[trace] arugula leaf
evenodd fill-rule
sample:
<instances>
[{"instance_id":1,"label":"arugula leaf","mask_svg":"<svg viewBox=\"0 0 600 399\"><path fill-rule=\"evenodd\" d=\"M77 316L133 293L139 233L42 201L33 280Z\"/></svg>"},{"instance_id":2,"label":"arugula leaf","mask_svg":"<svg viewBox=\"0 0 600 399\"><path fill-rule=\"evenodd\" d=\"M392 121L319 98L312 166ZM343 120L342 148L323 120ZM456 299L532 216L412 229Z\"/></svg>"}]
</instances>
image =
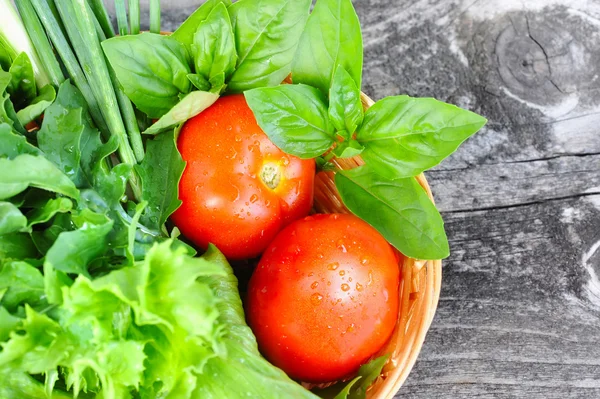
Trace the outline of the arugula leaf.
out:
<instances>
[{"instance_id":1,"label":"arugula leaf","mask_svg":"<svg viewBox=\"0 0 600 399\"><path fill-rule=\"evenodd\" d=\"M164 224L168 218L182 203L178 198L178 190L179 182L186 164L177 150L175 141L174 132L159 135L153 140L147 140L146 155L142 163L135 168L142 181L142 199L148 203L141 220L143 224L156 230L161 230L166 234Z\"/></svg>"},{"instance_id":2,"label":"arugula leaf","mask_svg":"<svg viewBox=\"0 0 600 399\"><path fill-rule=\"evenodd\" d=\"M42 155L39 149L28 143L25 136L14 134L9 124L4 123L0 123L0 157L5 157L9 159L12 159L21 154Z\"/></svg>"},{"instance_id":3,"label":"arugula leaf","mask_svg":"<svg viewBox=\"0 0 600 399\"><path fill-rule=\"evenodd\" d=\"M186 121L197 115L212 105L219 98L218 94L202 91L193 91L188 94L178 103L155 123L143 132L143 134L154 135L172 128L177 125Z\"/></svg>"},{"instance_id":4,"label":"arugula leaf","mask_svg":"<svg viewBox=\"0 0 600 399\"><path fill-rule=\"evenodd\" d=\"M224 73L225 79L229 78L235 69L237 57L234 37L229 16L225 5L219 3L213 9L206 19L200 23L194 36L194 40L191 47L194 58L196 73L209 81L219 74Z\"/></svg>"},{"instance_id":5,"label":"arugula leaf","mask_svg":"<svg viewBox=\"0 0 600 399\"><path fill-rule=\"evenodd\" d=\"M47 222L53 218L56 214L61 213L65 213L71 211L73 207L73 202L67 198L59 197L60 198L52 199L48 200L45 204L39 207L34 208L28 214L27 212L28 227L39 224Z\"/></svg>"},{"instance_id":6,"label":"arugula leaf","mask_svg":"<svg viewBox=\"0 0 600 399\"><path fill-rule=\"evenodd\" d=\"M304 83L318 88L324 93L328 93L334 78L334 74L338 66L342 67L350 74L359 90L361 86L363 59L363 48L362 35L359 21L351 0L318 0L302 34L292 66L292 75L294 83Z\"/></svg>"},{"instance_id":7,"label":"arugula leaf","mask_svg":"<svg viewBox=\"0 0 600 399\"><path fill-rule=\"evenodd\" d=\"M46 254L46 262L55 269L68 273L74 273L88 275L87 268L89 264L107 251L108 241L108 235L112 229L114 222L103 215L104 220L93 223L86 221L79 229L72 231L67 231L60 233L55 241Z\"/></svg>"},{"instance_id":8,"label":"arugula leaf","mask_svg":"<svg viewBox=\"0 0 600 399\"><path fill-rule=\"evenodd\" d=\"M362 124L364 113L359 90L351 76L342 66L338 66L334 75L332 85L329 91L329 117L331 122L338 131L345 131L347 138L351 138L357 128Z\"/></svg>"},{"instance_id":9,"label":"arugula leaf","mask_svg":"<svg viewBox=\"0 0 600 399\"><path fill-rule=\"evenodd\" d=\"M55 192L76 199L79 197L79 192L69 178L58 169L52 163L42 156L35 156L28 154L22 154L12 159L0 158L0 170L4 171L0 175L0 200L4 200L22 192L28 187L35 187Z\"/></svg>"},{"instance_id":10,"label":"arugula leaf","mask_svg":"<svg viewBox=\"0 0 600 399\"><path fill-rule=\"evenodd\" d=\"M27 219L21 212L18 207L11 203L10 202L0 201L0 235L12 233L21 231L25 231L27 226Z\"/></svg>"},{"instance_id":11,"label":"arugula leaf","mask_svg":"<svg viewBox=\"0 0 600 399\"><path fill-rule=\"evenodd\" d=\"M7 90L15 107L19 109L31 101L36 97L36 83L33 68L28 56L25 52L21 52L14 60L9 70L11 76L11 80Z\"/></svg>"},{"instance_id":12,"label":"arugula leaf","mask_svg":"<svg viewBox=\"0 0 600 399\"><path fill-rule=\"evenodd\" d=\"M293 58L297 48L299 39L306 23L311 0L241 0L236 2L229 8L236 42L237 53L239 57L236 69L228 85L230 92L242 92L253 88L274 86L278 85L289 75Z\"/></svg>"},{"instance_id":13,"label":"arugula leaf","mask_svg":"<svg viewBox=\"0 0 600 399\"><path fill-rule=\"evenodd\" d=\"M395 247L405 255L414 259L432 260L446 258L449 254L449 247L442 218L424 190L414 178L409 178L389 180L380 176L368 164L355 169L337 172L335 178L335 183L343 202L350 211L373 226Z\"/></svg>"},{"instance_id":14,"label":"arugula leaf","mask_svg":"<svg viewBox=\"0 0 600 399\"><path fill-rule=\"evenodd\" d=\"M53 86L47 85L40 89L38 96L27 106L16 113L19 122L24 126L41 116L44 112L52 103L56 97L56 92Z\"/></svg>"},{"instance_id":15,"label":"arugula leaf","mask_svg":"<svg viewBox=\"0 0 600 399\"><path fill-rule=\"evenodd\" d=\"M172 37L149 33L144 33L137 35L115 37L102 42L102 46L107 57L116 74L119 82L130 100L143 112L151 118L160 118L179 102L179 95L189 93L191 84L187 77L191 72L188 61L189 55L184 46Z\"/></svg>"},{"instance_id":16,"label":"arugula leaf","mask_svg":"<svg viewBox=\"0 0 600 399\"><path fill-rule=\"evenodd\" d=\"M42 275L39 270L27 263L22 261L13 261L15 262L4 263L0 268L0 292L7 290L0 299L0 305L4 307L10 312L16 311L17 307L23 304L27 304L32 307L36 307L45 304L44 280Z\"/></svg>"},{"instance_id":17,"label":"arugula leaf","mask_svg":"<svg viewBox=\"0 0 600 399\"><path fill-rule=\"evenodd\" d=\"M328 119L326 100L322 93L312 87L304 85L282 85L277 87L253 89L245 93L246 99L259 125L265 132L273 143L287 153L303 158L313 158L322 154L329 149L334 142L334 130Z\"/></svg>"},{"instance_id":18,"label":"arugula leaf","mask_svg":"<svg viewBox=\"0 0 600 399\"><path fill-rule=\"evenodd\" d=\"M217 5L222 4L228 7L231 5L231 0L209 0L204 3L185 20L183 24L179 26L171 36L182 44L186 46L187 50L191 53L191 47L194 39L194 35L198 28L201 22L207 19L209 15Z\"/></svg>"},{"instance_id":19,"label":"arugula leaf","mask_svg":"<svg viewBox=\"0 0 600 399\"><path fill-rule=\"evenodd\" d=\"M429 98L413 98L404 95L386 98L377 102L366 112L363 124L357 133L357 140L366 148L362 155L365 161L378 173L388 178L412 177L436 165L456 150L462 142L475 133L486 123L486 119L472 112Z\"/></svg>"}]
</instances>

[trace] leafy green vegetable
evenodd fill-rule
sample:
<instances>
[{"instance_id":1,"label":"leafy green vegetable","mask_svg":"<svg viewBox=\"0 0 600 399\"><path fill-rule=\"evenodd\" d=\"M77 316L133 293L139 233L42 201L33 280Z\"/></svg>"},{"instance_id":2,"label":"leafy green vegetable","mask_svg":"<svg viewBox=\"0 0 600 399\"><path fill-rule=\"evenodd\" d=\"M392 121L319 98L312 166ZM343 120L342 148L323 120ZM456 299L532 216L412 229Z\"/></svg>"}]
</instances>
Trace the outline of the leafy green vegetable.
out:
<instances>
[{"instance_id":1,"label":"leafy green vegetable","mask_svg":"<svg viewBox=\"0 0 600 399\"><path fill-rule=\"evenodd\" d=\"M56 214L70 212L73 208L73 202L67 198L61 197L53 199L49 199L46 203L39 207L33 209L27 214L28 226L30 227L34 225L47 222L53 218Z\"/></svg>"},{"instance_id":2,"label":"leafy green vegetable","mask_svg":"<svg viewBox=\"0 0 600 399\"><path fill-rule=\"evenodd\" d=\"M25 230L27 223L27 219L21 212L18 207L11 203L10 202L0 201L0 235L13 233Z\"/></svg>"},{"instance_id":3,"label":"leafy green vegetable","mask_svg":"<svg viewBox=\"0 0 600 399\"><path fill-rule=\"evenodd\" d=\"M417 259L441 259L449 256L449 249L442 218L435 206L430 200L424 190L414 178L409 178L389 180L379 176L370 166L366 165L355 169L337 172L335 182L343 202L350 211L373 226L393 245L405 255Z\"/></svg>"},{"instance_id":4,"label":"leafy green vegetable","mask_svg":"<svg viewBox=\"0 0 600 399\"><path fill-rule=\"evenodd\" d=\"M47 85L40 89L37 97L33 99L29 105L20 110L16 114L19 122L24 126L41 116L44 112L52 103L56 97L56 92L53 86Z\"/></svg>"},{"instance_id":5,"label":"leafy green vegetable","mask_svg":"<svg viewBox=\"0 0 600 399\"><path fill-rule=\"evenodd\" d=\"M144 160L136 169L142 180L142 197L148 204L141 219L143 224L156 230L164 230L164 224L169 216L180 206L181 202L178 198L178 187L185 165L176 147L174 133L164 133L147 142L147 153Z\"/></svg>"},{"instance_id":6,"label":"leafy green vegetable","mask_svg":"<svg viewBox=\"0 0 600 399\"><path fill-rule=\"evenodd\" d=\"M0 269L0 292L5 291L4 295L0 299L0 305L10 311L14 312L20 304L26 303L34 307L45 304L44 282L42 274L38 269L23 261L5 262Z\"/></svg>"},{"instance_id":7,"label":"leafy green vegetable","mask_svg":"<svg viewBox=\"0 0 600 399\"><path fill-rule=\"evenodd\" d=\"M362 155L365 160L377 173L389 178L398 178L415 176L423 171L436 165L456 150L461 143L476 132L486 123L486 119L472 112L429 98L412 98L408 96L387 97L377 102L366 112L364 121L357 134L357 140L366 148Z\"/></svg>"},{"instance_id":8,"label":"leafy green vegetable","mask_svg":"<svg viewBox=\"0 0 600 399\"><path fill-rule=\"evenodd\" d=\"M223 4L227 7L231 5L231 0L209 0L204 3L185 20L183 24L179 26L171 36L185 46L190 53L194 38L194 35L197 30L200 23L208 18L209 15L218 4Z\"/></svg>"},{"instance_id":9,"label":"leafy green vegetable","mask_svg":"<svg viewBox=\"0 0 600 399\"><path fill-rule=\"evenodd\" d=\"M138 108L152 118L160 118L179 102L179 95L188 93L191 85L187 77L191 72L188 62L188 55L185 47L176 40L170 37L149 33L143 33L135 36L116 37L103 42L102 46L107 57L116 74L119 81L128 97Z\"/></svg>"},{"instance_id":10,"label":"leafy green vegetable","mask_svg":"<svg viewBox=\"0 0 600 399\"><path fill-rule=\"evenodd\" d=\"M277 87L253 89L245 93L246 99L256 118L259 125L265 132L273 143L287 153L303 158L312 158L320 155L330 148L334 141L334 129L328 118L326 100L319 90L305 85L282 85Z\"/></svg>"},{"instance_id":11,"label":"leafy green vegetable","mask_svg":"<svg viewBox=\"0 0 600 399\"><path fill-rule=\"evenodd\" d=\"M143 132L145 134L154 135L166 130L170 129L179 124L180 124L197 115L212 105L219 97L219 95L213 93L201 91L193 91L188 94L177 104L156 122Z\"/></svg>"},{"instance_id":12,"label":"leafy green vegetable","mask_svg":"<svg viewBox=\"0 0 600 399\"><path fill-rule=\"evenodd\" d=\"M364 113L362 103L360 97L360 91L352 78L344 68L340 66L336 69L331 87L329 91L329 117L331 122L338 132L344 132L343 136L346 139L350 139L358 127L362 124Z\"/></svg>"},{"instance_id":13,"label":"leafy green vegetable","mask_svg":"<svg viewBox=\"0 0 600 399\"><path fill-rule=\"evenodd\" d=\"M27 154L23 154L12 159L0 158L0 168L3 172L0 176L0 200L6 199L20 193L28 187L36 187L62 194L74 198L79 198L79 192L69 178L65 175L44 157Z\"/></svg>"},{"instance_id":14,"label":"leafy green vegetable","mask_svg":"<svg viewBox=\"0 0 600 399\"><path fill-rule=\"evenodd\" d=\"M24 52L19 54L12 64L9 71L11 75L11 81L7 90L11 97L14 106L18 109L22 108L27 103L33 100L36 96L36 83L32 66L28 56Z\"/></svg>"},{"instance_id":15,"label":"leafy green vegetable","mask_svg":"<svg viewBox=\"0 0 600 399\"><path fill-rule=\"evenodd\" d=\"M294 83L304 83L318 88L324 93L328 93L338 66L344 67L360 90L361 85L363 54L363 45L360 24L356 13L350 0L318 0L302 34L292 66L292 74Z\"/></svg>"},{"instance_id":16,"label":"leafy green vegetable","mask_svg":"<svg viewBox=\"0 0 600 399\"><path fill-rule=\"evenodd\" d=\"M202 76L205 80L209 81L219 74L223 73L226 79L234 72L237 58L234 35L231 26L231 22L225 6L220 2L213 9L206 19L200 23L195 33L193 43L191 47L194 58L196 74Z\"/></svg>"},{"instance_id":17,"label":"leafy green vegetable","mask_svg":"<svg viewBox=\"0 0 600 399\"><path fill-rule=\"evenodd\" d=\"M237 67L228 85L229 90L233 92L240 92L259 87L266 87L279 85L291 72L291 64L301 35L307 19L311 0L241 0L236 2L229 8L235 36L238 57Z\"/></svg>"}]
</instances>

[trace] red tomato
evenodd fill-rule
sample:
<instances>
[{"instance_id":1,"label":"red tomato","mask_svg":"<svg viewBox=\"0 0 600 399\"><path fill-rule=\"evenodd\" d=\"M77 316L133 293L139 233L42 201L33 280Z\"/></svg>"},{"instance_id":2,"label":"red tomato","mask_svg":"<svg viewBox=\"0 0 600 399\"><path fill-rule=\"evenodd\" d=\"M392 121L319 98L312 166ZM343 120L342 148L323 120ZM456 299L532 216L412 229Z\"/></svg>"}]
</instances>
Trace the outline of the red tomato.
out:
<instances>
[{"instance_id":1,"label":"red tomato","mask_svg":"<svg viewBox=\"0 0 600 399\"><path fill-rule=\"evenodd\" d=\"M258 256L285 225L308 214L312 206L315 169L315 160L304 160L285 154L272 143L258 125L242 94L220 98L216 103L184 124L178 139L178 149L187 164L179 185L179 197L183 204L173 215L172 220L184 235L199 247L206 248L209 243L214 243L229 259L243 259Z\"/></svg>"},{"instance_id":2,"label":"red tomato","mask_svg":"<svg viewBox=\"0 0 600 399\"><path fill-rule=\"evenodd\" d=\"M374 228L355 216L338 214L326 215L321 214L307 217L294 223L282 230L264 253L249 283L247 303L247 316L264 356L287 373L291 377L302 381L319 383L339 380L352 374L384 345L392 333L398 316L399 288L399 272L398 261L392 248Z\"/></svg>"}]
</instances>

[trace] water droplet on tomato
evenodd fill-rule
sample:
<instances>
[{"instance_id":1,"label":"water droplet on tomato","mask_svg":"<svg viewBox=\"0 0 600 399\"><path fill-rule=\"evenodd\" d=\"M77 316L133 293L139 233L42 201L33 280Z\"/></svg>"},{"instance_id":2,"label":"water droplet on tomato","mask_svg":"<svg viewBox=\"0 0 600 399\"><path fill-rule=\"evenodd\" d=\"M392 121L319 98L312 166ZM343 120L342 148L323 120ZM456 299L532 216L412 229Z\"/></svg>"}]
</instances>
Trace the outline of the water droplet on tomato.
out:
<instances>
[{"instance_id":1,"label":"water droplet on tomato","mask_svg":"<svg viewBox=\"0 0 600 399\"><path fill-rule=\"evenodd\" d=\"M352 282L352 277L349 277L348 281L351 282Z\"/></svg>"},{"instance_id":2,"label":"water droplet on tomato","mask_svg":"<svg viewBox=\"0 0 600 399\"><path fill-rule=\"evenodd\" d=\"M339 263L337 262L332 262L334 263L330 263L327 267L328 269L333 271L337 269L339 267Z\"/></svg>"},{"instance_id":3,"label":"water droplet on tomato","mask_svg":"<svg viewBox=\"0 0 600 399\"><path fill-rule=\"evenodd\" d=\"M271 203L270 200L266 200L265 202L265 206L268 207L272 204Z\"/></svg>"},{"instance_id":4,"label":"water droplet on tomato","mask_svg":"<svg viewBox=\"0 0 600 399\"><path fill-rule=\"evenodd\" d=\"M310 289L315 289L317 288L319 284L318 281L316 281L312 283L310 287L312 288Z\"/></svg>"},{"instance_id":5,"label":"water droplet on tomato","mask_svg":"<svg viewBox=\"0 0 600 399\"><path fill-rule=\"evenodd\" d=\"M367 286L371 286L373 282L373 277L372 270L370 270L368 274L369 280L367 284Z\"/></svg>"},{"instance_id":6,"label":"water droplet on tomato","mask_svg":"<svg viewBox=\"0 0 600 399\"><path fill-rule=\"evenodd\" d=\"M345 245L343 240L339 239L337 243L337 248L341 250L343 253L347 253L347 249Z\"/></svg>"},{"instance_id":7,"label":"water droplet on tomato","mask_svg":"<svg viewBox=\"0 0 600 399\"><path fill-rule=\"evenodd\" d=\"M250 202L253 203L257 202L259 199L258 195L254 194L250 197Z\"/></svg>"},{"instance_id":8,"label":"water droplet on tomato","mask_svg":"<svg viewBox=\"0 0 600 399\"><path fill-rule=\"evenodd\" d=\"M355 327L354 323L351 324L351 325L347 327L346 332L350 333L354 331Z\"/></svg>"},{"instance_id":9,"label":"water droplet on tomato","mask_svg":"<svg viewBox=\"0 0 600 399\"><path fill-rule=\"evenodd\" d=\"M267 288L265 285L261 290L260 292L264 294L267 292Z\"/></svg>"},{"instance_id":10,"label":"water droplet on tomato","mask_svg":"<svg viewBox=\"0 0 600 399\"><path fill-rule=\"evenodd\" d=\"M345 270L340 270L339 274L340 276L344 276L345 274Z\"/></svg>"},{"instance_id":11,"label":"water droplet on tomato","mask_svg":"<svg viewBox=\"0 0 600 399\"><path fill-rule=\"evenodd\" d=\"M242 158L240 158L239 161L240 164L244 164L244 159Z\"/></svg>"},{"instance_id":12,"label":"water droplet on tomato","mask_svg":"<svg viewBox=\"0 0 600 399\"><path fill-rule=\"evenodd\" d=\"M226 128L227 131L231 131L232 130L232 126L231 125L227 125Z\"/></svg>"},{"instance_id":13,"label":"water droplet on tomato","mask_svg":"<svg viewBox=\"0 0 600 399\"><path fill-rule=\"evenodd\" d=\"M329 286L331 286L331 281L328 281L327 284Z\"/></svg>"},{"instance_id":14,"label":"water droplet on tomato","mask_svg":"<svg viewBox=\"0 0 600 399\"><path fill-rule=\"evenodd\" d=\"M349 285L344 283L344 284L341 285L341 287L342 291L347 292L350 288L350 286Z\"/></svg>"},{"instance_id":15,"label":"water droplet on tomato","mask_svg":"<svg viewBox=\"0 0 600 399\"><path fill-rule=\"evenodd\" d=\"M336 220L340 217L339 216L338 214L331 214L330 217L331 219Z\"/></svg>"},{"instance_id":16,"label":"water droplet on tomato","mask_svg":"<svg viewBox=\"0 0 600 399\"><path fill-rule=\"evenodd\" d=\"M363 290L363 286L359 283L356 283L356 290L360 292L361 291Z\"/></svg>"},{"instance_id":17,"label":"water droplet on tomato","mask_svg":"<svg viewBox=\"0 0 600 399\"><path fill-rule=\"evenodd\" d=\"M320 304L323 298L323 296L322 295L318 293L313 293L310 298L311 302L314 306L316 306Z\"/></svg>"},{"instance_id":18,"label":"water droplet on tomato","mask_svg":"<svg viewBox=\"0 0 600 399\"><path fill-rule=\"evenodd\" d=\"M323 259L324 257L324 255L320 253L318 255L317 253L317 257L320 259Z\"/></svg>"},{"instance_id":19,"label":"water droplet on tomato","mask_svg":"<svg viewBox=\"0 0 600 399\"><path fill-rule=\"evenodd\" d=\"M363 265L367 265L365 264L369 263L369 258L363 258L360 260L360 264Z\"/></svg>"},{"instance_id":20,"label":"water droplet on tomato","mask_svg":"<svg viewBox=\"0 0 600 399\"><path fill-rule=\"evenodd\" d=\"M283 156L281 159L281 162L283 166L288 166L290 162L288 157L287 156Z\"/></svg>"}]
</instances>

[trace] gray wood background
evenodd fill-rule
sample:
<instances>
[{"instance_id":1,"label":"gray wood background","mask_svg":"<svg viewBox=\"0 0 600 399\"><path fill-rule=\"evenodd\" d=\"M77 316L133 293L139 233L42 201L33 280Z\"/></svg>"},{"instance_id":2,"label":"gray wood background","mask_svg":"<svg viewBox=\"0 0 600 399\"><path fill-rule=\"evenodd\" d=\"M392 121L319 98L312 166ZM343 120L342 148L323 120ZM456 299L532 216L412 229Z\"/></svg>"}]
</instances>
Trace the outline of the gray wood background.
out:
<instances>
[{"instance_id":1,"label":"gray wood background","mask_svg":"<svg viewBox=\"0 0 600 399\"><path fill-rule=\"evenodd\" d=\"M600 398L600 163L600 0L359 0L354 2L363 25L365 48L365 92L375 99L390 95L431 96L478 112L489 118L489 125L444 163L427 174L446 224L453 254L444 264L443 287L438 311L417 364L397 397L416 399L447 398ZM201 1L163 1L163 29L172 31Z\"/></svg>"}]
</instances>

